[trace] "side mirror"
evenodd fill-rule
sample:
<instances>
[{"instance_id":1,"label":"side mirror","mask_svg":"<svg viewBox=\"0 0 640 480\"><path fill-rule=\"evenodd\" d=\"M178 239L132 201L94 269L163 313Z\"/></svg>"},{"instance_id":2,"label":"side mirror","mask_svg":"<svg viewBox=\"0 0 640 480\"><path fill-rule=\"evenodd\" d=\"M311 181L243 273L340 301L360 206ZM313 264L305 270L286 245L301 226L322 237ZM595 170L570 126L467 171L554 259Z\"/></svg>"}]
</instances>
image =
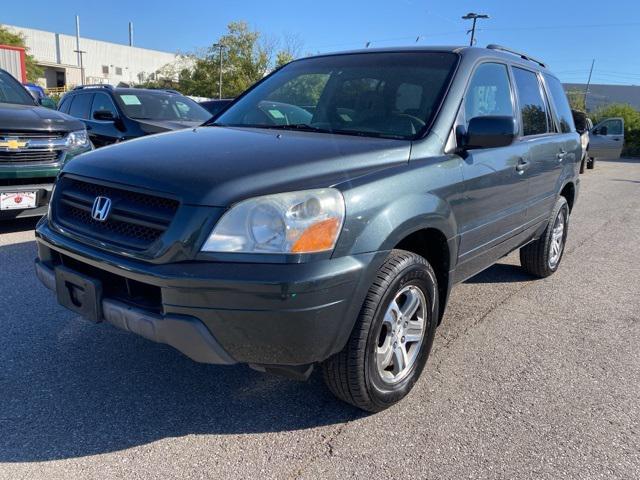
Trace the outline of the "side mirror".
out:
<instances>
[{"instance_id":1,"label":"side mirror","mask_svg":"<svg viewBox=\"0 0 640 480\"><path fill-rule=\"evenodd\" d=\"M598 131L597 135L601 135L604 136L608 135L608 128L605 126L601 126L598 130Z\"/></svg>"},{"instance_id":2,"label":"side mirror","mask_svg":"<svg viewBox=\"0 0 640 480\"><path fill-rule=\"evenodd\" d=\"M517 130L515 118L510 116L484 116L480 117L475 117L470 120L465 133L459 136L458 145L464 150L493 148L504 147L512 144L517 134Z\"/></svg>"},{"instance_id":3,"label":"side mirror","mask_svg":"<svg viewBox=\"0 0 640 480\"><path fill-rule=\"evenodd\" d=\"M112 121L116 120L114 115L111 111L105 110L99 110L94 112L93 117L94 120L105 121Z\"/></svg>"}]
</instances>

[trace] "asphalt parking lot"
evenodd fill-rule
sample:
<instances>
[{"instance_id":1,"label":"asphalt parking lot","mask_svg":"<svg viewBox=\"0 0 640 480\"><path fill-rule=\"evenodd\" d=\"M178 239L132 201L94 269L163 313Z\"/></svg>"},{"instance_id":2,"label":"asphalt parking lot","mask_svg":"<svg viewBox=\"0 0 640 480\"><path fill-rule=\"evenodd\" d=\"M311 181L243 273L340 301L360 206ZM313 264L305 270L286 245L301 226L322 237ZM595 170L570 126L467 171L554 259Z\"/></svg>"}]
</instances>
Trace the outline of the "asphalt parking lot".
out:
<instances>
[{"instance_id":1,"label":"asphalt parking lot","mask_svg":"<svg viewBox=\"0 0 640 480\"><path fill-rule=\"evenodd\" d=\"M535 280L520 272L516 254L455 289L423 377L406 401L378 415L365 415L333 399L316 373L307 384L259 374L244 367L219 367L196 364L170 348L149 342L104 324L91 325L56 304L52 295L38 284L33 273L33 220L0 224L0 479L141 478L516 478L640 478L640 160L623 160L597 163L595 170L583 175L580 197L572 216L566 254L559 272L547 280Z\"/></svg>"}]
</instances>

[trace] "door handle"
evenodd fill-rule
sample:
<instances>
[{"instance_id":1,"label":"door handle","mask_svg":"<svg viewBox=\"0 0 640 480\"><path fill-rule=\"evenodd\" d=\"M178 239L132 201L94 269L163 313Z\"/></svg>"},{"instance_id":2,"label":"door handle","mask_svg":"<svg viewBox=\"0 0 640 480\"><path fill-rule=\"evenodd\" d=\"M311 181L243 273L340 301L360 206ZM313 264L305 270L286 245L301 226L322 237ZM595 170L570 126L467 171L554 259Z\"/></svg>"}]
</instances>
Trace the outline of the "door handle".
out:
<instances>
[{"instance_id":1,"label":"door handle","mask_svg":"<svg viewBox=\"0 0 640 480\"><path fill-rule=\"evenodd\" d=\"M562 148L558 154L557 153L557 158L560 163L563 159L564 159L568 152L563 149Z\"/></svg>"},{"instance_id":2,"label":"door handle","mask_svg":"<svg viewBox=\"0 0 640 480\"><path fill-rule=\"evenodd\" d=\"M521 157L522 158L519 158L517 163L516 166L516 171L520 174L522 174L529 166L529 161Z\"/></svg>"},{"instance_id":3,"label":"door handle","mask_svg":"<svg viewBox=\"0 0 640 480\"><path fill-rule=\"evenodd\" d=\"M621 140L618 138L613 138L614 141L618 142Z\"/></svg>"}]
</instances>

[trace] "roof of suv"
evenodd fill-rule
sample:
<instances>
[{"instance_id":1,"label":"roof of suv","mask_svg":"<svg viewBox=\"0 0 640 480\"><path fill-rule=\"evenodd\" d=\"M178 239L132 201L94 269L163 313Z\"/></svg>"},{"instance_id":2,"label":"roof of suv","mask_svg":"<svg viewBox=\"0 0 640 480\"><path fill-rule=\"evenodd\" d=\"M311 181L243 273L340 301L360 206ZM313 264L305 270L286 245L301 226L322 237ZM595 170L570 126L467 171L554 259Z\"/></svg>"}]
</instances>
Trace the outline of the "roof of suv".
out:
<instances>
[{"instance_id":1,"label":"roof of suv","mask_svg":"<svg viewBox=\"0 0 640 480\"><path fill-rule=\"evenodd\" d=\"M410 46L400 47L370 48L328 53L316 55L308 58L322 57L338 55L359 54L382 53L420 52L453 53L478 58L498 58L530 68L550 73L545 63L525 53L516 51L502 46L491 44L486 47L454 46Z\"/></svg>"},{"instance_id":2,"label":"roof of suv","mask_svg":"<svg viewBox=\"0 0 640 480\"><path fill-rule=\"evenodd\" d=\"M156 94L167 94L184 95L177 91L169 89L151 89L143 88L121 87L116 87L109 85L99 85L84 85L76 87L69 93L76 93L84 91L108 91L121 94L132 94L142 92Z\"/></svg>"}]
</instances>

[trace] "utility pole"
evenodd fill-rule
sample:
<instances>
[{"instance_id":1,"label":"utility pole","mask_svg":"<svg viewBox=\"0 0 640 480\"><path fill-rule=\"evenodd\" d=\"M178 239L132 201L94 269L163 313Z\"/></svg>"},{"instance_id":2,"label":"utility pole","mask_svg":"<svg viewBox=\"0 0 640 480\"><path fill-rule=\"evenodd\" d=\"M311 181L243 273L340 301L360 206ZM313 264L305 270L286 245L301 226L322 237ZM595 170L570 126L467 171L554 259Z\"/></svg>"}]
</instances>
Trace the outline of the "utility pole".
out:
<instances>
[{"instance_id":1,"label":"utility pole","mask_svg":"<svg viewBox=\"0 0 640 480\"><path fill-rule=\"evenodd\" d=\"M223 67L223 49L226 47L220 42L213 45L213 47L215 47L219 49L219 99L222 99L222 87L223 75L222 71Z\"/></svg>"},{"instance_id":2,"label":"utility pole","mask_svg":"<svg viewBox=\"0 0 640 480\"><path fill-rule=\"evenodd\" d=\"M81 73L81 81L83 85L86 83L85 78L85 71L83 63L83 54L87 53L86 51L80 50L74 50L74 52L78 54L80 67Z\"/></svg>"},{"instance_id":3,"label":"utility pole","mask_svg":"<svg viewBox=\"0 0 640 480\"><path fill-rule=\"evenodd\" d=\"M587 109L587 98L591 81L593 71L595 62L595 58L594 60L593 58L589 74L587 83L585 87L584 98L584 104L585 112Z\"/></svg>"},{"instance_id":4,"label":"utility pole","mask_svg":"<svg viewBox=\"0 0 640 480\"><path fill-rule=\"evenodd\" d=\"M479 14L471 12L460 18L467 20L473 20L472 27L471 29L467 31L467 34L471 33L470 46L474 46L475 38L476 24L478 19L489 19L490 17L485 14Z\"/></svg>"}]
</instances>

